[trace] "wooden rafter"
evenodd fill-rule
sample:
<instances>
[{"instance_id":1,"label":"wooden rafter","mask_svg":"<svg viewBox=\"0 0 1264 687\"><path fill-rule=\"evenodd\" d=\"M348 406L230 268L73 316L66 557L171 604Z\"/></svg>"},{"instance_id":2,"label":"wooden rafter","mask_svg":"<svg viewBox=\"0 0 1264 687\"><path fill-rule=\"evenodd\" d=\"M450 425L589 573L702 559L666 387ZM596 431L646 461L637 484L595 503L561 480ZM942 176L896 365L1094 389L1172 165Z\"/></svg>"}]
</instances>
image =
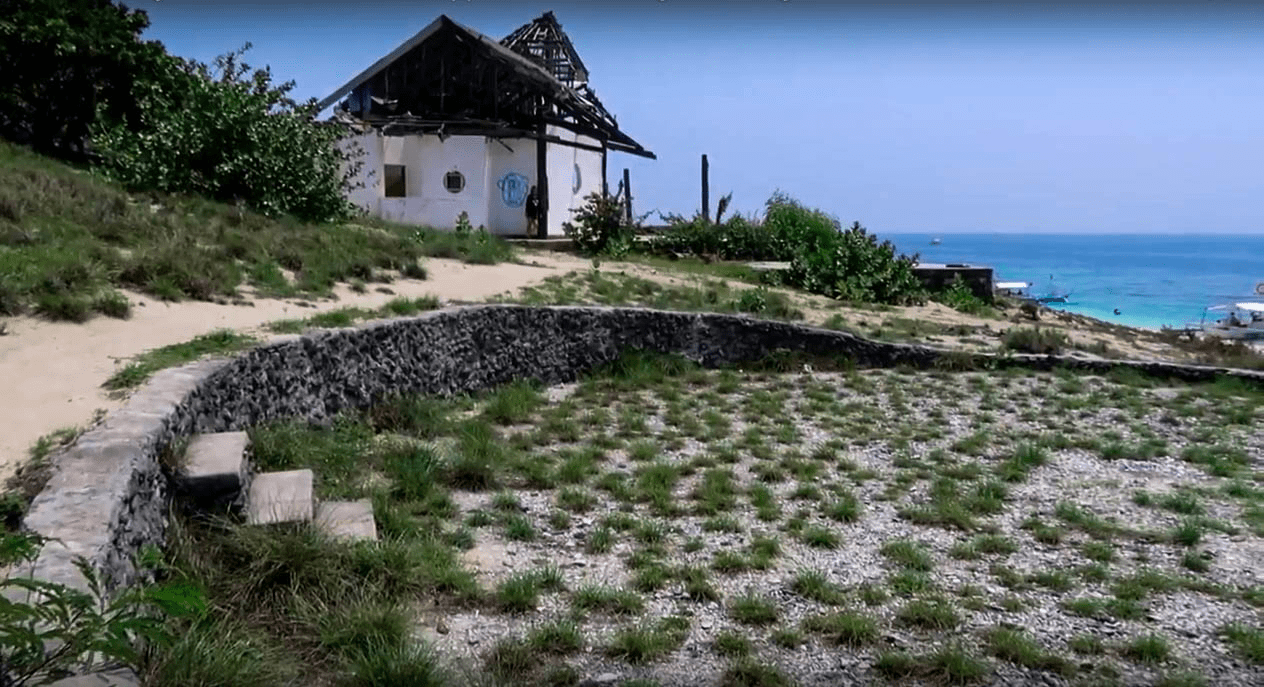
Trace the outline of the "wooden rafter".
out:
<instances>
[{"instance_id":1,"label":"wooden rafter","mask_svg":"<svg viewBox=\"0 0 1264 687\"><path fill-rule=\"evenodd\" d=\"M445 133L468 130L491 136L498 132L538 132L543 125L555 125L602 142L615 149L647 157L654 156L621 131L587 84L570 85L559 80L548 68L497 42L442 17L423 32L329 98L325 103L354 89L369 96L369 111L352 113L375 126L390 126L394 132L406 128L422 131L433 122L446 122ZM577 75L588 76L567 38L566 45L543 46L552 59L566 59ZM564 39L555 20L534 22L534 33L521 35L518 47L538 38L552 24Z\"/></svg>"}]
</instances>

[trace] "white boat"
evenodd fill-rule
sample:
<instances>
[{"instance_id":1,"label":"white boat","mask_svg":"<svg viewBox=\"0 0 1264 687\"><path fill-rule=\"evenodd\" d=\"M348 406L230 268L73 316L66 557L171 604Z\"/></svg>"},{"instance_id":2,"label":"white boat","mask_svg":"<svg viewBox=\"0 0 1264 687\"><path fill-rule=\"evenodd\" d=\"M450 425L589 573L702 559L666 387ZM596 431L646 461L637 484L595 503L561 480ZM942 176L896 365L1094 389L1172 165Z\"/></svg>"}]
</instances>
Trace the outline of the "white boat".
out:
<instances>
[{"instance_id":1,"label":"white boat","mask_svg":"<svg viewBox=\"0 0 1264 687\"><path fill-rule=\"evenodd\" d=\"M1029 282L1013 281L1011 282L998 282L994 283L994 289L999 295L1025 299L1032 299L1028 291L1031 285Z\"/></svg>"},{"instance_id":2,"label":"white boat","mask_svg":"<svg viewBox=\"0 0 1264 687\"><path fill-rule=\"evenodd\" d=\"M930 245L939 245L942 243L942 239L938 237L935 237L931 239Z\"/></svg>"},{"instance_id":3,"label":"white boat","mask_svg":"<svg viewBox=\"0 0 1264 687\"><path fill-rule=\"evenodd\" d=\"M1198 327L1206 335L1225 339L1248 340L1264 340L1264 302L1239 302L1235 303L1208 307ZM1224 316L1208 322L1208 315L1219 315L1224 312Z\"/></svg>"}]
</instances>

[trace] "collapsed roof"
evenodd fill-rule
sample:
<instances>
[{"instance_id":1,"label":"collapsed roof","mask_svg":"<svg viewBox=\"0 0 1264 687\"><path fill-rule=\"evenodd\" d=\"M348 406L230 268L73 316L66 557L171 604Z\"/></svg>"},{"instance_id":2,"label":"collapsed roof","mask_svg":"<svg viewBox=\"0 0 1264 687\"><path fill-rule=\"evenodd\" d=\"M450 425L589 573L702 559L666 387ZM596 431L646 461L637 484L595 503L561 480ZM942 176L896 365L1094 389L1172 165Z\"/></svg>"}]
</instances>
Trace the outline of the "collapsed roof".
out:
<instances>
[{"instance_id":1,"label":"collapsed roof","mask_svg":"<svg viewBox=\"0 0 1264 687\"><path fill-rule=\"evenodd\" d=\"M337 121L371 126L389 134L483 135L499 138L538 138L583 148L594 147L570 142L546 134L545 125L553 125L598 141L602 147L653 159L655 155L622 131L588 85L588 71L550 11L497 42L443 15L317 104L320 111L346 97L333 114Z\"/></svg>"}]
</instances>

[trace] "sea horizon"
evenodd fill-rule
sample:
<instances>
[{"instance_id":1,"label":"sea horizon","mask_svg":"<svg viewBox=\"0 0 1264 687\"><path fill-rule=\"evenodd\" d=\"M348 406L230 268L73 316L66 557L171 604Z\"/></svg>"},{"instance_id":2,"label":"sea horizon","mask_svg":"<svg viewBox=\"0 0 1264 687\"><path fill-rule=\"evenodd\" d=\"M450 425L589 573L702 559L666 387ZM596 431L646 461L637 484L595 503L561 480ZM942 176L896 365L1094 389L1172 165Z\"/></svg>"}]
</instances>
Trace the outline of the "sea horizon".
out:
<instances>
[{"instance_id":1,"label":"sea horizon","mask_svg":"<svg viewBox=\"0 0 1264 687\"><path fill-rule=\"evenodd\" d=\"M1049 306L1127 326L1155 329L1199 323L1209 306L1242 301L1264 301L1264 296L1255 293L1258 284L1264 283L1264 235L1238 234L1115 233L1111 234L987 232L965 233L873 232L881 240L890 240L901 254L917 254L923 262L945 263L956 262L993 267L995 281L1029 281L1032 295L1069 293L1068 302ZM942 239L939 245L930 244L933 238Z\"/></svg>"}]
</instances>

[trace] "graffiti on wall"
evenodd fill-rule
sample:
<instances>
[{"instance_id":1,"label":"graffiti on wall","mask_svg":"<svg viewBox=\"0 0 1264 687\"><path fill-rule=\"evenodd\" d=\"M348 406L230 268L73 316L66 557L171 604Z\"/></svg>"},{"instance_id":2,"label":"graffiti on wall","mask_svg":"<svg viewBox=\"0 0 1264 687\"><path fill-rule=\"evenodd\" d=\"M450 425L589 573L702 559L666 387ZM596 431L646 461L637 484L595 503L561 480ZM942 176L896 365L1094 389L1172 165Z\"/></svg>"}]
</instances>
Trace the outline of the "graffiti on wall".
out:
<instances>
[{"instance_id":1,"label":"graffiti on wall","mask_svg":"<svg viewBox=\"0 0 1264 687\"><path fill-rule=\"evenodd\" d=\"M497 185L501 192L503 202L507 207L516 208L522 207L529 191L528 178L516 172L508 172L497 181Z\"/></svg>"}]
</instances>

